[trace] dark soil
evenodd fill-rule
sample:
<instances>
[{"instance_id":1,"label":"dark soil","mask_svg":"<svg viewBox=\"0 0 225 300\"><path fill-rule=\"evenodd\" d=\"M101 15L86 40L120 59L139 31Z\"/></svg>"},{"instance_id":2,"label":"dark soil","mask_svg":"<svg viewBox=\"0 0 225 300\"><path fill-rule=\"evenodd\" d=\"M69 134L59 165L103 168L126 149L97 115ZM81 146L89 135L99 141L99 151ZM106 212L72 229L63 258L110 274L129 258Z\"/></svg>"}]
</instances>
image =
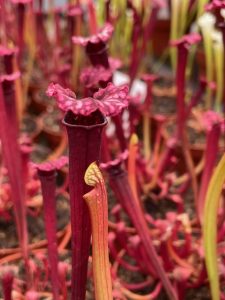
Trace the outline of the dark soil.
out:
<instances>
[{"instance_id":1,"label":"dark soil","mask_svg":"<svg viewBox=\"0 0 225 300\"><path fill-rule=\"evenodd\" d=\"M209 288L208 286L201 286L200 288L192 289L188 289L186 293L185 299L183 300L211 300L211 298Z\"/></svg>"},{"instance_id":2,"label":"dark soil","mask_svg":"<svg viewBox=\"0 0 225 300\"><path fill-rule=\"evenodd\" d=\"M173 202L171 200L164 198L166 199L154 200L150 198L152 197L150 197L146 199L144 203L146 212L147 212L156 219L165 219L166 217L166 213L171 212L176 212L177 210L177 205Z\"/></svg>"},{"instance_id":3,"label":"dark soil","mask_svg":"<svg viewBox=\"0 0 225 300\"><path fill-rule=\"evenodd\" d=\"M34 117L27 115L23 118L22 122L21 131L23 133L27 133L29 135L33 135L33 134L37 129L37 124L34 118Z\"/></svg>"},{"instance_id":4,"label":"dark soil","mask_svg":"<svg viewBox=\"0 0 225 300\"><path fill-rule=\"evenodd\" d=\"M52 150L48 145L34 144L33 146L33 150L31 154L31 160L36 163L40 163L44 161L52 152Z\"/></svg>"},{"instance_id":5,"label":"dark soil","mask_svg":"<svg viewBox=\"0 0 225 300\"><path fill-rule=\"evenodd\" d=\"M186 126L187 131L188 135L188 139L190 144L205 144L206 140L206 133L202 131L198 131L193 128L189 126ZM174 133L176 129L176 124L174 121L173 123L169 123L167 127L166 126L166 131L167 131L169 136L172 136Z\"/></svg>"},{"instance_id":6,"label":"dark soil","mask_svg":"<svg viewBox=\"0 0 225 300\"><path fill-rule=\"evenodd\" d=\"M158 87L159 88L169 88L173 86L174 85L174 81L172 77L173 76L162 76L158 77L154 82L154 85Z\"/></svg>"},{"instance_id":7,"label":"dark soil","mask_svg":"<svg viewBox=\"0 0 225 300\"><path fill-rule=\"evenodd\" d=\"M43 115L43 129L48 132L52 132L54 134L60 134L62 126L61 127L62 121L61 123L62 117L62 115L60 111L58 110L52 110L53 111L49 112L48 113Z\"/></svg>"},{"instance_id":8,"label":"dark soil","mask_svg":"<svg viewBox=\"0 0 225 300\"><path fill-rule=\"evenodd\" d=\"M176 113L176 100L174 97L160 96L162 97L156 96L154 96L153 99L153 104L152 108L153 114L160 114L167 115L171 115Z\"/></svg>"}]
</instances>

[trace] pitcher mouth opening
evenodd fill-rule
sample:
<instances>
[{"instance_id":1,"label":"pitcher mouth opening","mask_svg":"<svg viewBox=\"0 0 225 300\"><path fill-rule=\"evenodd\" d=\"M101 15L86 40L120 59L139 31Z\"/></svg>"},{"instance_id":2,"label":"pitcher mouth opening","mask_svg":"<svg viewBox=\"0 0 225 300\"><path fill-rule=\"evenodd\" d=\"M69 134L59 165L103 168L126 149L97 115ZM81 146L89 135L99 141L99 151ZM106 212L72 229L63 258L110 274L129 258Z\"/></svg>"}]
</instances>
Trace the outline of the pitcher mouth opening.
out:
<instances>
[{"instance_id":1,"label":"pitcher mouth opening","mask_svg":"<svg viewBox=\"0 0 225 300\"><path fill-rule=\"evenodd\" d=\"M106 125L107 124L107 120L105 116L98 110L96 110L89 115L87 116L79 115L75 115L72 111L68 111L65 116L62 122L65 126L74 127L79 127L87 129L90 129L96 127L102 127Z\"/></svg>"},{"instance_id":2,"label":"pitcher mouth opening","mask_svg":"<svg viewBox=\"0 0 225 300\"><path fill-rule=\"evenodd\" d=\"M86 53L89 55L99 55L107 51L108 51L109 46L105 44L106 43L99 41L101 42L96 43L96 44L89 42L86 47Z\"/></svg>"}]
</instances>

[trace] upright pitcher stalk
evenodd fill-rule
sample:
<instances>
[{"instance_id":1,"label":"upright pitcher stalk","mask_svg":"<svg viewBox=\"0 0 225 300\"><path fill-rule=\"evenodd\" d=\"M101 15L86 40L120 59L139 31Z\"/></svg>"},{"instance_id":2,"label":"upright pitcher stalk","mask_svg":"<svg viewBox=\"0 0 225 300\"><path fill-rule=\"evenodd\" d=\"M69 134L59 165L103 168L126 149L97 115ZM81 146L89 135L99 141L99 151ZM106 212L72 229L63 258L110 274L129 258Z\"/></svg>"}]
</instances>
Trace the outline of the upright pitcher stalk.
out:
<instances>
[{"instance_id":1,"label":"upright pitcher stalk","mask_svg":"<svg viewBox=\"0 0 225 300\"><path fill-rule=\"evenodd\" d=\"M90 117L89 124L85 125L80 120L76 120L72 112L68 112L64 118L63 122L67 129L69 146L69 189L70 193L71 215L72 237L72 300L85 299L85 290L87 275L87 268L90 246L91 227L89 214L87 205L83 199L83 195L90 191L90 188L84 183L84 175L87 168L92 161L98 161L99 157L102 131L107 122L105 118L97 111L94 116Z\"/></svg>"}]
</instances>

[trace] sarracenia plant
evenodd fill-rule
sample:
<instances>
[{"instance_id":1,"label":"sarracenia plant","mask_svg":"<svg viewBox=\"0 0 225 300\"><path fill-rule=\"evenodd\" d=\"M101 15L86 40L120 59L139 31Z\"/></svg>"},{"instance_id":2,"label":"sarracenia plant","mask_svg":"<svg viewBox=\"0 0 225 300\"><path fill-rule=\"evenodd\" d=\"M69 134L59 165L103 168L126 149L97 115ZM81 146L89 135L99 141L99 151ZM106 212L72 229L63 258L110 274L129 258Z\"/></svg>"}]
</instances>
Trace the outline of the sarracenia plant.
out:
<instances>
[{"instance_id":1,"label":"sarracenia plant","mask_svg":"<svg viewBox=\"0 0 225 300\"><path fill-rule=\"evenodd\" d=\"M67 157L62 157L55 161L45 162L39 165L36 165L38 171L38 175L41 182L42 194L43 198L44 214L45 227L46 235L48 242L48 253L50 270L53 295L54 300L59 300L59 286L58 263L57 238L56 235L56 198L55 200L56 184L55 180L56 178L56 170L64 166L67 162Z\"/></svg>"},{"instance_id":2,"label":"sarracenia plant","mask_svg":"<svg viewBox=\"0 0 225 300\"><path fill-rule=\"evenodd\" d=\"M205 162L205 166L202 175L201 181L198 198L198 211L199 219L202 225L205 202L205 201L207 190L215 165L217 159L217 155L219 148L219 142L221 130L221 120L217 115L217 114L211 111L205 113L205 122L207 122L206 126L207 128L206 143L205 156L204 160Z\"/></svg>"},{"instance_id":3,"label":"sarracenia plant","mask_svg":"<svg viewBox=\"0 0 225 300\"><path fill-rule=\"evenodd\" d=\"M174 300L178 298L162 266L155 249L151 238L149 233L149 229L147 224L145 218L144 214L140 205L133 194L129 183L128 178L127 172L123 169L119 160L116 164L110 162L104 165L109 175L109 182L112 189L116 197L123 208L129 216L131 221L136 229L144 248L145 260L145 265L150 267L147 267L150 274L153 272L160 278L170 300Z\"/></svg>"},{"instance_id":4,"label":"sarracenia plant","mask_svg":"<svg viewBox=\"0 0 225 300\"><path fill-rule=\"evenodd\" d=\"M215 19L213 15L209 13L205 13L205 14L201 16L198 20L198 25L202 34L203 38L203 43L205 52L206 70L206 78L208 83L211 83L213 80L213 58L212 37L212 33L214 29ZM212 90L210 86L207 87L206 108L211 108L212 104Z\"/></svg>"},{"instance_id":5,"label":"sarracenia plant","mask_svg":"<svg viewBox=\"0 0 225 300\"><path fill-rule=\"evenodd\" d=\"M25 296L25 299L28 300L39 300L40 298L38 292L33 290L31 290L27 292Z\"/></svg>"},{"instance_id":6,"label":"sarracenia plant","mask_svg":"<svg viewBox=\"0 0 225 300\"><path fill-rule=\"evenodd\" d=\"M109 64L107 50L106 44L111 37L114 29L112 25L108 23L106 23L101 29L96 32L97 33L89 36L90 37L73 36L72 39L73 43L79 45L84 46L85 48L86 53L90 60L93 66L101 65L105 67L105 68L109 68Z\"/></svg>"},{"instance_id":7,"label":"sarracenia plant","mask_svg":"<svg viewBox=\"0 0 225 300\"><path fill-rule=\"evenodd\" d=\"M28 90L34 64L37 47L38 43L36 40L36 32L35 23L34 12L32 8L33 7L28 7L28 8L25 15L24 34L24 39L27 47L28 53L27 69L26 76L24 76L23 87L23 95L24 101L26 104Z\"/></svg>"},{"instance_id":8,"label":"sarracenia plant","mask_svg":"<svg viewBox=\"0 0 225 300\"><path fill-rule=\"evenodd\" d=\"M101 66L106 69L110 69L110 61L108 57L107 48L107 44L113 33L114 27L110 23L106 23L105 25L94 34L90 35L89 37L73 36L72 39L73 43L80 45L85 47L85 51L90 61L93 66ZM116 131L120 144L121 150L124 151L127 146L122 126L121 118L120 114L112 118L114 123L116 127Z\"/></svg>"},{"instance_id":9,"label":"sarracenia plant","mask_svg":"<svg viewBox=\"0 0 225 300\"><path fill-rule=\"evenodd\" d=\"M99 21L100 25L104 25L103 24L106 18L106 1L102 0L101 0L97 2L97 11L98 13L97 18Z\"/></svg>"},{"instance_id":10,"label":"sarracenia plant","mask_svg":"<svg viewBox=\"0 0 225 300\"><path fill-rule=\"evenodd\" d=\"M20 51L19 56L20 59L18 60L21 62L22 57L24 53L24 34L25 16L26 8L31 2L31 0L25 0L21 1L12 1L16 7L17 21L17 28L18 32L17 36L18 38L17 43L19 47Z\"/></svg>"},{"instance_id":11,"label":"sarracenia plant","mask_svg":"<svg viewBox=\"0 0 225 300\"><path fill-rule=\"evenodd\" d=\"M158 77L153 74L145 74L141 77L146 83L147 87L147 91L145 101L142 107L143 119L143 136L144 150L144 154L146 161L149 161L151 156L151 123L152 111L151 113L152 107L152 93L153 83L156 79Z\"/></svg>"},{"instance_id":12,"label":"sarracenia plant","mask_svg":"<svg viewBox=\"0 0 225 300\"><path fill-rule=\"evenodd\" d=\"M185 74L187 62L188 54L188 47L197 43L201 40L200 34L193 33L188 35L184 35L182 38L177 41L173 42L173 45L177 46L178 54L176 73L177 98L177 135L178 141L180 138L182 142L181 144L186 164L191 178L195 202L197 209L197 181L194 170L194 166L192 158L189 149L188 144L188 140L185 128L186 122L186 112L187 110L185 101L186 89L186 85Z\"/></svg>"},{"instance_id":13,"label":"sarracenia plant","mask_svg":"<svg viewBox=\"0 0 225 300\"><path fill-rule=\"evenodd\" d=\"M85 51L91 63L94 68L99 68L103 67L105 69L104 73L109 71L113 72L115 70L119 67L121 63L118 64L118 60L110 59L108 56L108 48L107 44L111 38L114 31L114 27L109 23L105 23L103 27L99 29L97 26L97 23L95 14L95 10L93 6L92 0L90 0L89 5L89 28L90 34L88 37L76 36L71 37L74 44L82 46L85 48ZM102 88L106 86L103 84L110 82L112 74L107 80L108 74L107 74L105 79L102 73L102 79L99 83Z\"/></svg>"},{"instance_id":14,"label":"sarracenia plant","mask_svg":"<svg viewBox=\"0 0 225 300\"><path fill-rule=\"evenodd\" d=\"M71 80L75 88L77 85L78 76L80 68L81 54L81 53L80 49L78 45L73 45L72 43L72 61L71 76ZM72 35L79 35L81 34L82 26L82 18L83 12L81 7L79 3L76 4L77 10L76 8L75 12L68 12L69 18L71 22L71 27ZM73 10L72 8L71 11Z\"/></svg>"},{"instance_id":15,"label":"sarracenia plant","mask_svg":"<svg viewBox=\"0 0 225 300\"><path fill-rule=\"evenodd\" d=\"M125 0L117 1L119 0L114 0L110 2L110 19L117 19L117 23L114 23L115 27L114 37L113 38L110 44L110 51L113 56L121 57L119 58L125 61L123 62L128 61L129 57L130 49L130 41L132 32L133 24L133 16L132 12L126 10L127 6L127 1Z\"/></svg>"},{"instance_id":16,"label":"sarracenia plant","mask_svg":"<svg viewBox=\"0 0 225 300\"><path fill-rule=\"evenodd\" d=\"M130 139L129 147L128 166L128 180L132 190L133 195L134 195L136 200L138 201L138 194L137 181L136 162L138 150L138 137L136 134L132 134L132 135Z\"/></svg>"},{"instance_id":17,"label":"sarracenia plant","mask_svg":"<svg viewBox=\"0 0 225 300\"><path fill-rule=\"evenodd\" d=\"M95 293L95 299L100 300L112 300L112 284L111 280L109 259L108 242L108 214L107 195L104 181L101 173L96 163L92 163L88 168L85 174L85 183L93 188L91 191L83 196L87 204L89 211L91 220L92 230L92 254L93 274Z\"/></svg>"},{"instance_id":18,"label":"sarracenia plant","mask_svg":"<svg viewBox=\"0 0 225 300\"><path fill-rule=\"evenodd\" d=\"M222 33L218 31L213 31L212 34L213 46L212 44L213 50L213 56L215 64L216 85L216 92L215 107L216 111L221 111L222 109L223 92L224 88L223 86L224 82L224 49Z\"/></svg>"},{"instance_id":19,"label":"sarracenia plant","mask_svg":"<svg viewBox=\"0 0 225 300\"><path fill-rule=\"evenodd\" d=\"M18 49L14 48L12 49L4 47L0 47L0 56L3 60L4 67L5 71L5 75L1 76L2 87L5 100L5 110L6 108L8 118L10 118L11 127L11 131L12 130L16 131L16 134L18 134L18 130L17 109L16 97L15 88L15 82L20 76L20 71L14 72L14 60L16 59L16 55L18 51Z\"/></svg>"},{"instance_id":20,"label":"sarracenia plant","mask_svg":"<svg viewBox=\"0 0 225 300\"><path fill-rule=\"evenodd\" d=\"M186 28L187 16L189 4L188 0L181 1L177 0L172 0L171 3L171 22L170 39L171 41L179 39L185 32ZM174 73L176 68L177 54L177 49L172 48L170 49L171 61L172 67L174 71Z\"/></svg>"},{"instance_id":21,"label":"sarracenia plant","mask_svg":"<svg viewBox=\"0 0 225 300\"><path fill-rule=\"evenodd\" d=\"M90 219L87 205L83 199L83 195L91 190L84 182L84 175L87 168L93 161L99 161L100 148L101 142L101 133L107 122L105 116L112 116L120 113L122 109L128 105L128 90L127 86L116 87L112 84L108 84L105 89L101 89L91 97L81 100L77 100L75 94L68 89L63 88L57 84L51 84L48 89L47 94L56 98L59 108L66 112L63 122L67 129L69 145L69 186L71 209L72 245L72 300L79 300L85 299L87 272L87 266L89 254L91 231Z\"/></svg>"},{"instance_id":22,"label":"sarracenia plant","mask_svg":"<svg viewBox=\"0 0 225 300\"><path fill-rule=\"evenodd\" d=\"M17 72L16 74L1 76L0 95L0 136L2 143L4 162L7 168L8 172L9 180L11 184L11 190L12 200L14 207L14 212L17 226L17 230L20 246L22 250L23 255L25 262L27 274L29 273L28 268L28 242L27 223L26 218L25 195L25 186L23 181L23 177L21 180L22 169L22 165L20 149L17 141L18 137L18 129L16 117L14 86L14 82L13 79L16 79L19 75Z\"/></svg>"},{"instance_id":23,"label":"sarracenia plant","mask_svg":"<svg viewBox=\"0 0 225 300\"><path fill-rule=\"evenodd\" d=\"M224 154L215 170L213 175L210 181L206 197L204 210L203 225L203 236L205 255L206 264L210 285L212 300L220 300L219 276L217 256L217 224L218 226L217 217L220 200L220 198L225 180L225 154Z\"/></svg>"},{"instance_id":24,"label":"sarracenia plant","mask_svg":"<svg viewBox=\"0 0 225 300\"><path fill-rule=\"evenodd\" d=\"M141 56L142 56L146 55L146 51L147 49L148 43L150 40L154 31L155 27L158 17L158 11L159 13L160 9L165 8L166 4L165 5L164 1L159 1L155 0L151 2L151 6L149 10L149 12L147 8L143 8L144 11L146 11L145 15L146 13L145 19L147 19L146 23L144 25L143 32L142 47L141 52ZM140 61L141 63L141 58Z\"/></svg>"},{"instance_id":25,"label":"sarracenia plant","mask_svg":"<svg viewBox=\"0 0 225 300\"><path fill-rule=\"evenodd\" d=\"M12 300L12 293L14 277L13 271L6 267L6 268L7 269L3 270L3 274L1 276L2 286L4 298L4 300Z\"/></svg>"},{"instance_id":26,"label":"sarracenia plant","mask_svg":"<svg viewBox=\"0 0 225 300\"><path fill-rule=\"evenodd\" d=\"M146 53L148 42L151 40L157 20L158 13L163 6L164 6L163 2L153 0L150 4L150 10L145 17L147 20L144 25L142 23L141 14L135 6L132 1L128 1L128 6L132 9L133 13L134 22L133 26L132 41L132 45L131 58L129 74L130 76L130 86L131 86L136 76L142 60ZM143 33L142 39L140 42L140 37ZM144 9L142 8L139 2L140 9Z\"/></svg>"},{"instance_id":27,"label":"sarracenia plant","mask_svg":"<svg viewBox=\"0 0 225 300\"><path fill-rule=\"evenodd\" d=\"M205 5L210 1L208 0L198 0L197 3L197 18L201 17L201 16L204 12Z\"/></svg>"},{"instance_id":28,"label":"sarracenia plant","mask_svg":"<svg viewBox=\"0 0 225 300\"><path fill-rule=\"evenodd\" d=\"M139 57L140 55L139 43L142 30L142 25L140 16L137 10L131 1L128 1L128 6L132 9L133 15L133 24L132 37L131 42L132 40L132 46L130 58L129 74L130 80L130 87L131 87L137 71Z\"/></svg>"}]
</instances>

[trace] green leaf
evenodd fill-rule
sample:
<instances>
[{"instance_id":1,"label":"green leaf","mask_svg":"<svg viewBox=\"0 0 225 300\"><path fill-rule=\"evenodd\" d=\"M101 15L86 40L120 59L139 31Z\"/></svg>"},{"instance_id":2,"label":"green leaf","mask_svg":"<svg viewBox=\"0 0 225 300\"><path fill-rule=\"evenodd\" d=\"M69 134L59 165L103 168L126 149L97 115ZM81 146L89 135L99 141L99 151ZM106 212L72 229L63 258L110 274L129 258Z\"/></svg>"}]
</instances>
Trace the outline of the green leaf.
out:
<instances>
[{"instance_id":1,"label":"green leaf","mask_svg":"<svg viewBox=\"0 0 225 300\"><path fill-rule=\"evenodd\" d=\"M205 253L206 266L208 274L210 284L211 294L213 300L220 300L219 274L218 270L217 253L217 216L219 204L220 197L225 179L225 153L215 170L210 182L207 193L204 211L203 226L203 237Z\"/></svg>"}]
</instances>

